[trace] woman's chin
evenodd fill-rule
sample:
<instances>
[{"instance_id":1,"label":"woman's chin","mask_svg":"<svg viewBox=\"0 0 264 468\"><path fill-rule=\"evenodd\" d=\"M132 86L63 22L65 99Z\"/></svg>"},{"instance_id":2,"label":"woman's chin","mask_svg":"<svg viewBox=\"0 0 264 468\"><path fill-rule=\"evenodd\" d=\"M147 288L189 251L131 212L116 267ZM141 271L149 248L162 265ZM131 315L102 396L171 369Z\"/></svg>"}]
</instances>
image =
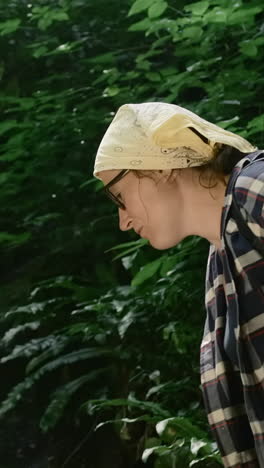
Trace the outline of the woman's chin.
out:
<instances>
[{"instance_id":1,"label":"woman's chin","mask_svg":"<svg viewBox=\"0 0 264 468\"><path fill-rule=\"evenodd\" d=\"M165 250L173 247L178 244L177 243L168 241L169 240L156 239L152 239L150 238L148 239L151 246L157 250Z\"/></svg>"}]
</instances>

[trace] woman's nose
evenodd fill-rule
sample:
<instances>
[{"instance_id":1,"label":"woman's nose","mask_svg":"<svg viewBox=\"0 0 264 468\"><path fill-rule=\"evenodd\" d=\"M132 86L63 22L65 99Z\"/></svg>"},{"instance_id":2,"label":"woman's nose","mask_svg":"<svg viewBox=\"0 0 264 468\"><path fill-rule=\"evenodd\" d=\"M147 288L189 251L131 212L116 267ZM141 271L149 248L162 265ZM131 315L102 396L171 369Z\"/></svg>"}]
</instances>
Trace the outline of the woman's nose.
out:
<instances>
[{"instance_id":1,"label":"woman's nose","mask_svg":"<svg viewBox=\"0 0 264 468\"><path fill-rule=\"evenodd\" d=\"M124 231L128 230L132 228L132 218L128 216L127 211L122 209L120 209L118 210L119 214L119 226L120 230Z\"/></svg>"}]
</instances>

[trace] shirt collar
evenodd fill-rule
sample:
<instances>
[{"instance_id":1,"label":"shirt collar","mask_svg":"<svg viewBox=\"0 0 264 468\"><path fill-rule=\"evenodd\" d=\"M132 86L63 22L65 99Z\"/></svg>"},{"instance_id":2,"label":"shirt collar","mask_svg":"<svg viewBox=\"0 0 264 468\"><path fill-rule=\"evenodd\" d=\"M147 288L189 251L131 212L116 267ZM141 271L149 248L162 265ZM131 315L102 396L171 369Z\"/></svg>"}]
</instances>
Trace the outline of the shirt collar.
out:
<instances>
[{"instance_id":1,"label":"shirt collar","mask_svg":"<svg viewBox=\"0 0 264 468\"><path fill-rule=\"evenodd\" d=\"M257 158L261 154L263 154L263 151L255 151L255 152L247 154L245 157L238 161L238 162L234 167L230 175L227 185L225 193L224 204L222 211L221 220L221 240L223 237L227 221L228 215L232 202L232 195L233 187L237 178L243 167Z\"/></svg>"}]
</instances>

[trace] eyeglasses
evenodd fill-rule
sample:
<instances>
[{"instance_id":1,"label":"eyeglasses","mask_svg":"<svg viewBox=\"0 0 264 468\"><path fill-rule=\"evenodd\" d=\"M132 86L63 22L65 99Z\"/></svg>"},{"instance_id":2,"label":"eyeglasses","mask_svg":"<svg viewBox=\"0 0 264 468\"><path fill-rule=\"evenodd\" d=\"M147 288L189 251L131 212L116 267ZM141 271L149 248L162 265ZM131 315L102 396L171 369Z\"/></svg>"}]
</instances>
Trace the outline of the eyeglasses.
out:
<instances>
[{"instance_id":1,"label":"eyeglasses","mask_svg":"<svg viewBox=\"0 0 264 468\"><path fill-rule=\"evenodd\" d=\"M123 178L129 171L129 169L124 169L116 175L107 185L105 185L103 189L106 194L120 209L124 210L126 209L124 204L117 195L116 197L109 189L109 188Z\"/></svg>"}]
</instances>

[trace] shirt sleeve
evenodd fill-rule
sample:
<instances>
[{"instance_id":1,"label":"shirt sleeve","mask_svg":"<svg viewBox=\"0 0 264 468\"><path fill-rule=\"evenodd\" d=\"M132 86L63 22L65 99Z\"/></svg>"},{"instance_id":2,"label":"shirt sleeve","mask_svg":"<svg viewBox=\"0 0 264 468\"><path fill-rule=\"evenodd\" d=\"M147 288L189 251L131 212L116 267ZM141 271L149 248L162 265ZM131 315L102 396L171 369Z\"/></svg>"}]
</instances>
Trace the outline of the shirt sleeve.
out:
<instances>
[{"instance_id":1,"label":"shirt sleeve","mask_svg":"<svg viewBox=\"0 0 264 468\"><path fill-rule=\"evenodd\" d=\"M252 263L248 263L244 270L245 277L251 279L254 275L261 287L253 290L239 298L239 326L237 332L240 375L242 383L245 405L247 415L254 439L256 452L258 457L259 465L264 467L264 258L254 261L252 256ZM258 237L264 245L264 161L257 161L253 164L245 167L241 172L236 181L234 188L234 196L243 216L254 235ZM250 250L247 254L247 261L249 260L251 253Z\"/></svg>"}]
</instances>

